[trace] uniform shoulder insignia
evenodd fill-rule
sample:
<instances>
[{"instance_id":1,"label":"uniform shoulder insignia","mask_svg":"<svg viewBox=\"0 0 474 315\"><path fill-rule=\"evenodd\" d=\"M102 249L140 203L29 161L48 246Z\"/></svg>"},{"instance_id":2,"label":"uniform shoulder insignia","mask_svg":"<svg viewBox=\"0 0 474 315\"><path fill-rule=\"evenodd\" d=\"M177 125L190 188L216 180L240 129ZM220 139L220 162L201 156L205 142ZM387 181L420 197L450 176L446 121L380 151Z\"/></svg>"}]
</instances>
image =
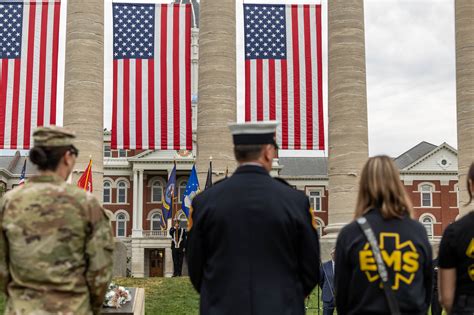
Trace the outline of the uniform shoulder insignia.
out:
<instances>
[{"instance_id":1,"label":"uniform shoulder insignia","mask_svg":"<svg viewBox=\"0 0 474 315\"><path fill-rule=\"evenodd\" d=\"M274 177L274 179L288 186L293 187L293 186L288 183L285 179L278 177Z\"/></svg>"}]
</instances>

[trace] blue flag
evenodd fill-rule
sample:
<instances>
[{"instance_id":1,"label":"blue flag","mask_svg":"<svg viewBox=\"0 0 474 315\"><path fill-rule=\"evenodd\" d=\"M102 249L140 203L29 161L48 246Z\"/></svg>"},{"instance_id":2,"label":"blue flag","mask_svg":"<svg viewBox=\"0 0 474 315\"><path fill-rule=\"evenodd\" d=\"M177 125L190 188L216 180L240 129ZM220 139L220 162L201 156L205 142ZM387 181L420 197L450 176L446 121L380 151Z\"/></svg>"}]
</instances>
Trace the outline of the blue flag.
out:
<instances>
[{"instance_id":1,"label":"blue flag","mask_svg":"<svg viewBox=\"0 0 474 315\"><path fill-rule=\"evenodd\" d=\"M27 160L25 156L24 164L21 172L21 173L19 181L19 184L20 186L24 184L26 179L26 166Z\"/></svg>"},{"instance_id":2,"label":"blue flag","mask_svg":"<svg viewBox=\"0 0 474 315\"><path fill-rule=\"evenodd\" d=\"M189 216L192 200L199 192L199 184L197 174L195 167L194 165L193 167L183 196L182 205L182 209L186 216L187 217L189 218Z\"/></svg>"},{"instance_id":3,"label":"blue flag","mask_svg":"<svg viewBox=\"0 0 474 315\"><path fill-rule=\"evenodd\" d=\"M163 204L162 209L163 214L166 221L172 214L173 204L173 200L175 196L176 173L176 164L173 168L168 180L166 187L165 193L162 204Z\"/></svg>"}]
</instances>

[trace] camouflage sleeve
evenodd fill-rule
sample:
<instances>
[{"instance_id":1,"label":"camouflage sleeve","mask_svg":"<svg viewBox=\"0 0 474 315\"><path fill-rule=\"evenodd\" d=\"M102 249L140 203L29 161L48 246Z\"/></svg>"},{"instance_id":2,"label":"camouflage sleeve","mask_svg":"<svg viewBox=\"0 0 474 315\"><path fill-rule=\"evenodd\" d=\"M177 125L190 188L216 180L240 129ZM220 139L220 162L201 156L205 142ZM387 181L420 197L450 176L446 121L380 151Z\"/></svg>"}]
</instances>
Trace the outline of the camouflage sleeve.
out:
<instances>
[{"instance_id":1,"label":"camouflage sleeve","mask_svg":"<svg viewBox=\"0 0 474 315\"><path fill-rule=\"evenodd\" d=\"M3 229L3 216L5 204L5 198L2 198L0 202L0 288L6 295L7 291L7 286L10 279L8 263L8 245Z\"/></svg>"},{"instance_id":2,"label":"camouflage sleeve","mask_svg":"<svg viewBox=\"0 0 474 315\"><path fill-rule=\"evenodd\" d=\"M94 314L99 314L107 288L112 278L113 265L113 254L114 242L110 222L99 202L91 196L90 205L88 210L90 229L88 239L86 245L87 269L86 274L86 280L89 288L92 307Z\"/></svg>"}]
</instances>

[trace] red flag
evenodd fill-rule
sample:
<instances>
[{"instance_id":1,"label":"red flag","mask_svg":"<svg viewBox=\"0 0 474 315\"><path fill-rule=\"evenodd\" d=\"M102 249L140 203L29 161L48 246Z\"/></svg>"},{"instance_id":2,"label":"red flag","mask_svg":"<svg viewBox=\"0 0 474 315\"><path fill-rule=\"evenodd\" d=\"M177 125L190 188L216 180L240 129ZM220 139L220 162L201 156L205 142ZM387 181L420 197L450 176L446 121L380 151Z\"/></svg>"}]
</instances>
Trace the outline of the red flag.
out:
<instances>
[{"instance_id":1,"label":"red flag","mask_svg":"<svg viewBox=\"0 0 474 315\"><path fill-rule=\"evenodd\" d=\"M78 181L78 187L92 193L93 189L92 180L92 161L91 159L86 169L83 174Z\"/></svg>"}]
</instances>

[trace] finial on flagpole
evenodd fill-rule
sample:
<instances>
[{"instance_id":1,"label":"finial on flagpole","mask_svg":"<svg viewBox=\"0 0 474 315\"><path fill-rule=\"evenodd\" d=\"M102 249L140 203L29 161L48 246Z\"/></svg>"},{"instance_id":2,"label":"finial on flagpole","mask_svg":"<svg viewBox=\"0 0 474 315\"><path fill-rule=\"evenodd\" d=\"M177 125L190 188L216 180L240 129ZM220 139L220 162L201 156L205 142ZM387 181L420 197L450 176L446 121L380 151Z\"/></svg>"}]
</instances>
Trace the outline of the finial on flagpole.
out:
<instances>
[{"instance_id":1,"label":"finial on flagpole","mask_svg":"<svg viewBox=\"0 0 474 315\"><path fill-rule=\"evenodd\" d=\"M210 155L209 160L212 161L213 159L212 155L211 157Z\"/></svg>"}]
</instances>

